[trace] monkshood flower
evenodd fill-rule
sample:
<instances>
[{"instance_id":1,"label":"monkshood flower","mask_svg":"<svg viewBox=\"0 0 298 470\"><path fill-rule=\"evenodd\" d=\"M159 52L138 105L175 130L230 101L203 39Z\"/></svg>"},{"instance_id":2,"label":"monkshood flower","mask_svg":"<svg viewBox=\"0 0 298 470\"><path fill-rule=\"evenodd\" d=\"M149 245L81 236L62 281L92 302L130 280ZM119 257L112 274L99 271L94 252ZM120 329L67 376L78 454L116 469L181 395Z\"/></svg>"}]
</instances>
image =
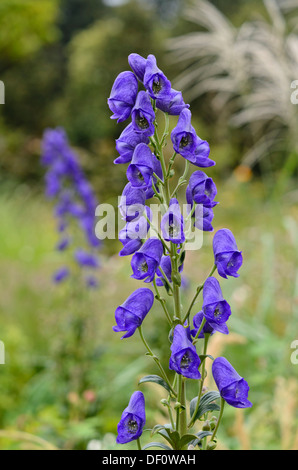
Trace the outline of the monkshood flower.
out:
<instances>
[{"instance_id":1,"label":"monkshood flower","mask_svg":"<svg viewBox=\"0 0 298 470\"><path fill-rule=\"evenodd\" d=\"M185 104L183 97L181 92L171 88L170 92L166 98L162 99L157 99L156 102L156 107L165 113L167 113L170 115L180 115L181 111L186 108L189 108L189 104Z\"/></svg>"},{"instance_id":2,"label":"monkshood flower","mask_svg":"<svg viewBox=\"0 0 298 470\"><path fill-rule=\"evenodd\" d=\"M131 68L140 82L143 82L146 66L147 61L148 60L136 53L133 53L128 56L128 62Z\"/></svg>"},{"instance_id":3,"label":"monkshood flower","mask_svg":"<svg viewBox=\"0 0 298 470\"><path fill-rule=\"evenodd\" d=\"M164 100L168 100L171 90L171 83L164 74L157 66L156 59L154 55L150 54L147 58L144 76L143 81L144 85L152 99L157 100L155 99Z\"/></svg>"},{"instance_id":4,"label":"monkshood flower","mask_svg":"<svg viewBox=\"0 0 298 470\"><path fill-rule=\"evenodd\" d=\"M159 268L160 268L161 268L169 281L170 282L172 282L172 268L171 259L168 255L163 255L160 264ZM160 270L160 269L157 269L156 273L157 277L156 280L156 284L159 286L164 286L165 282L164 277ZM178 270L180 274L183 270L183 264L181 264L178 269Z\"/></svg>"},{"instance_id":5,"label":"monkshood flower","mask_svg":"<svg viewBox=\"0 0 298 470\"><path fill-rule=\"evenodd\" d=\"M137 79L133 73L129 71L125 71L120 73L113 84L110 96L108 99L108 104L110 109L113 113L110 119L117 119L118 123L126 120L130 115L133 107L135 103L138 91L138 83Z\"/></svg>"},{"instance_id":6,"label":"monkshood flower","mask_svg":"<svg viewBox=\"0 0 298 470\"><path fill-rule=\"evenodd\" d=\"M119 239L123 246L123 247L119 254L121 256L125 256L130 255L134 253L140 249L146 237L150 227L149 223L143 215L135 221L128 222L124 228L119 232ZM151 221L152 217L152 211L147 205L145 208L147 218Z\"/></svg>"},{"instance_id":7,"label":"monkshood flower","mask_svg":"<svg viewBox=\"0 0 298 470\"><path fill-rule=\"evenodd\" d=\"M195 346L192 343L189 338L189 334L186 328L181 325L177 325L174 330L173 341L171 348L171 355L169 365L170 369L187 378L194 379L200 379L201 375L198 369L201 362L199 357L197 354Z\"/></svg>"},{"instance_id":8,"label":"monkshood flower","mask_svg":"<svg viewBox=\"0 0 298 470\"><path fill-rule=\"evenodd\" d=\"M212 179L206 175L203 171L195 171L191 176L187 187L186 194L187 203L192 205L193 201L197 204L201 204L206 207L211 208L218 204L218 202L213 202L217 194L217 189L215 184Z\"/></svg>"},{"instance_id":9,"label":"monkshood flower","mask_svg":"<svg viewBox=\"0 0 298 470\"><path fill-rule=\"evenodd\" d=\"M203 140L198 137L194 128L191 124L191 113L188 108L184 108L181 112L176 126L171 133L171 138L174 150L194 165L202 167L209 167L215 165L215 162L209 159L210 149L208 142Z\"/></svg>"},{"instance_id":10,"label":"monkshood flower","mask_svg":"<svg viewBox=\"0 0 298 470\"><path fill-rule=\"evenodd\" d=\"M128 297L125 302L116 309L115 314L116 326L113 327L113 331L118 332L127 332L121 339L131 337L135 332L138 327L140 327L144 319L148 313L151 309L154 301L154 294L150 289L146 288L139 288Z\"/></svg>"},{"instance_id":11,"label":"monkshood flower","mask_svg":"<svg viewBox=\"0 0 298 470\"><path fill-rule=\"evenodd\" d=\"M184 222L183 218L178 201L173 197L170 202L168 211L163 215L161 222L161 228L164 240L169 241L175 244L179 244L184 243L185 239L184 230Z\"/></svg>"},{"instance_id":12,"label":"monkshood flower","mask_svg":"<svg viewBox=\"0 0 298 470\"><path fill-rule=\"evenodd\" d=\"M153 281L156 272L160 264L163 253L163 246L161 241L157 238L152 237L148 239L140 249L139 251L134 254L131 261L131 265L133 272L132 278L140 280L143 280L148 283Z\"/></svg>"},{"instance_id":13,"label":"monkshood flower","mask_svg":"<svg viewBox=\"0 0 298 470\"><path fill-rule=\"evenodd\" d=\"M212 367L212 374L218 389L222 398L230 405L236 408L248 408L252 407L252 403L248 400L248 396L249 388L248 383L241 377L227 360L223 357L219 357L214 360Z\"/></svg>"},{"instance_id":14,"label":"monkshood flower","mask_svg":"<svg viewBox=\"0 0 298 470\"><path fill-rule=\"evenodd\" d=\"M238 270L242 266L243 260L242 253L238 249L234 236L229 229L220 229L215 235L213 239L213 249L215 261L219 275L223 277L223 278L227 278L228 276L239 277Z\"/></svg>"},{"instance_id":15,"label":"monkshood flower","mask_svg":"<svg viewBox=\"0 0 298 470\"><path fill-rule=\"evenodd\" d=\"M85 251L81 249L80 249L75 252L75 258L77 262L80 266L83 266L95 269L99 267L99 260L97 256L91 253Z\"/></svg>"},{"instance_id":16,"label":"monkshood flower","mask_svg":"<svg viewBox=\"0 0 298 470\"><path fill-rule=\"evenodd\" d=\"M128 167L126 175L129 181L133 187L144 189L144 190L152 186L152 179L154 166L153 161L153 155L151 149L145 143L141 143L136 146L134 151L131 163Z\"/></svg>"},{"instance_id":17,"label":"monkshood flower","mask_svg":"<svg viewBox=\"0 0 298 470\"><path fill-rule=\"evenodd\" d=\"M145 136L152 136L154 133L154 124L155 114L152 106L151 101L149 94L144 91L140 91L137 96L135 104L131 112L132 122L133 127L136 132L141 132Z\"/></svg>"},{"instance_id":18,"label":"monkshood flower","mask_svg":"<svg viewBox=\"0 0 298 470\"><path fill-rule=\"evenodd\" d=\"M194 338L195 337L198 331L201 326L204 316L202 309L201 311L196 314L193 319L193 323L194 329L191 330L191 334ZM198 336L199 339L204 338L204 335L207 334L213 335L215 332L214 328L206 321L202 329L202 330Z\"/></svg>"},{"instance_id":19,"label":"monkshood flower","mask_svg":"<svg viewBox=\"0 0 298 470\"><path fill-rule=\"evenodd\" d=\"M128 405L123 412L122 416L117 428L118 434L116 441L119 444L124 444L130 442L139 438L143 432L143 428L146 422L145 405L145 401L143 393L139 391L137 391L132 394Z\"/></svg>"},{"instance_id":20,"label":"monkshood flower","mask_svg":"<svg viewBox=\"0 0 298 470\"><path fill-rule=\"evenodd\" d=\"M226 334L230 333L226 324L231 314L231 309L228 303L223 297L219 282L213 277L209 277L205 282L203 289L203 304L202 308L204 316L208 324L215 330L221 333Z\"/></svg>"},{"instance_id":21,"label":"monkshood flower","mask_svg":"<svg viewBox=\"0 0 298 470\"><path fill-rule=\"evenodd\" d=\"M131 222L137 218L143 213L145 208L146 196L145 191L141 188L132 187L131 183L127 183L122 193L120 200L119 206L119 210L123 219L127 222Z\"/></svg>"},{"instance_id":22,"label":"monkshood flower","mask_svg":"<svg viewBox=\"0 0 298 470\"><path fill-rule=\"evenodd\" d=\"M90 257L93 258L94 254L89 253L89 249L96 251L100 245L100 241L96 238L94 230L95 222L95 210L98 204L93 190L86 178L77 157L69 145L66 133L63 128L47 129L44 134L42 145L42 164L48 168L45 178L46 182L46 193L51 199L55 198L56 203L54 212L58 222L58 231L61 237L56 247L58 251L64 251L68 249L77 242L70 232L73 221L77 224L83 234L86 247L77 248L79 253L84 253L86 258ZM69 269L65 267L58 271L54 276L54 281L60 283L70 275ZM91 266L84 261L77 258L77 251L75 251L75 258L81 267L86 268ZM99 267L98 258L95 267Z\"/></svg>"},{"instance_id":23,"label":"monkshood flower","mask_svg":"<svg viewBox=\"0 0 298 470\"><path fill-rule=\"evenodd\" d=\"M114 161L115 164L122 164L129 163L132 159L134 151L137 145L141 143L149 144L149 138L142 133L136 132L131 122L123 131L120 136L116 141L116 148L120 156L116 159Z\"/></svg>"},{"instance_id":24,"label":"monkshood flower","mask_svg":"<svg viewBox=\"0 0 298 470\"><path fill-rule=\"evenodd\" d=\"M214 219L214 214L212 208L206 207L202 205L197 205L194 212L192 216L194 223L193 225L200 230L205 231L211 232L214 230L212 225L213 217Z\"/></svg>"}]
</instances>

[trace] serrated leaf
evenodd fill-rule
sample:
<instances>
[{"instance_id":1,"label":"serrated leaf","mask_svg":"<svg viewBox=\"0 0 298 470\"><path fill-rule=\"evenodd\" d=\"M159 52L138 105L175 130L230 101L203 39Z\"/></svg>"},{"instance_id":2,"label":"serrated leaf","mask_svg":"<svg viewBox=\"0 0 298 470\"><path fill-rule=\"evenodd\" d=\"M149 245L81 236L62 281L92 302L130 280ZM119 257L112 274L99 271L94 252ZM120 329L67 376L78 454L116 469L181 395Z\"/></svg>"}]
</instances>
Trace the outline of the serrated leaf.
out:
<instances>
[{"instance_id":1,"label":"serrated leaf","mask_svg":"<svg viewBox=\"0 0 298 470\"><path fill-rule=\"evenodd\" d=\"M141 449L143 450L150 449L148 448L156 447L161 448L165 450L173 450L170 447L162 443L157 442L153 442L148 444L147 444Z\"/></svg>"},{"instance_id":2,"label":"serrated leaf","mask_svg":"<svg viewBox=\"0 0 298 470\"><path fill-rule=\"evenodd\" d=\"M220 410L220 408L217 404L213 403L216 400L220 398L220 395L218 391L211 391L204 394L201 398L200 402L196 415L195 420L197 420L201 418L204 414L210 411L216 411ZM197 403L198 397L195 397L192 401L191 399L190 408L190 413L191 417L192 417L195 411Z\"/></svg>"},{"instance_id":3,"label":"serrated leaf","mask_svg":"<svg viewBox=\"0 0 298 470\"><path fill-rule=\"evenodd\" d=\"M169 386L165 381L164 379L157 375L149 375L140 379L139 384L146 383L148 382L155 383L161 386L165 389L170 393L171 393L171 390Z\"/></svg>"}]
</instances>

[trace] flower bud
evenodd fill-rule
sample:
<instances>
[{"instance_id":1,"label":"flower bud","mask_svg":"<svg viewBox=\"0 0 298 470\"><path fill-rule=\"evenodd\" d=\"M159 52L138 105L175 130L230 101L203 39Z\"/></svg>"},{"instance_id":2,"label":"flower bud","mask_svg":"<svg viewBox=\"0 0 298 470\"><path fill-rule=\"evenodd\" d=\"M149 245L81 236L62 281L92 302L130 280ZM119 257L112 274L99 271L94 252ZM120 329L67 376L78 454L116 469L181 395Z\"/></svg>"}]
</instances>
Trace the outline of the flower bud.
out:
<instances>
[{"instance_id":1,"label":"flower bud","mask_svg":"<svg viewBox=\"0 0 298 470\"><path fill-rule=\"evenodd\" d=\"M215 450L217 446L217 442L213 441L210 441L207 445L207 450Z\"/></svg>"}]
</instances>

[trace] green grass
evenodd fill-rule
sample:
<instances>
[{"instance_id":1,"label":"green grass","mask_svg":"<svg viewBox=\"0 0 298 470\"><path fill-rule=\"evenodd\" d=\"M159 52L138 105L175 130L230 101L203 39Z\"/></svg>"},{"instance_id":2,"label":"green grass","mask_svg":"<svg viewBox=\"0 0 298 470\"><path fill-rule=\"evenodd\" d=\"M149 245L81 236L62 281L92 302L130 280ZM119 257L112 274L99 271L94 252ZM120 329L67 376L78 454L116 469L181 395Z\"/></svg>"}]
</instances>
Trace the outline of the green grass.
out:
<instances>
[{"instance_id":1,"label":"green grass","mask_svg":"<svg viewBox=\"0 0 298 470\"><path fill-rule=\"evenodd\" d=\"M50 205L42 196L33 193L25 186L0 194L0 265L2 286L0 300L0 340L4 341L6 349L6 364L0 367L0 429L7 433L24 432L38 436L63 449L84 448L91 439L103 440L103 447L112 448L117 424L132 392L136 390L139 378L148 373L158 373L145 352L137 336L122 341L112 330L115 309L140 284L131 278L129 258L120 258L116 252L121 246L115 241L113 256L103 255L100 277L100 288L82 299L74 300L73 296L79 287L68 284L55 288L50 279L54 269L60 265L61 260L53 248L56 242L55 224ZM231 305L233 314L229 321L230 336L214 335L211 344L211 351L227 357L250 384L250 399L255 404L251 410L237 411L227 406L223 426L220 430L219 439L223 448L284 449L297 448L297 380L298 366L291 363L291 342L297 339L298 245L297 241L298 209L284 196L277 201L266 200L263 187L259 182L240 184L232 177L228 182L218 184L220 205L215 208L214 228L228 227L232 230L243 253L244 263L238 279L220 280L224 295ZM205 234L202 250L187 253L184 271L190 285L183 295L183 302L189 303L195 288L205 277L212 265L212 234ZM149 343L167 366L170 346L162 340L167 334L167 324L157 304L145 321L144 330ZM159 403L164 396L162 390L145 383L142 387L146 397L148 426L166 422L165 410ZM18 435L0 434L0 448L33 448L41 444L20 440ZM83 318L84 332L82 339L76 337L76 321ZM86 399L85 390L95 391L96 401ZM189 400L195 395L196 389L193 383L189 390ZM146 433L143 440L148 441L150 433Z\"/></svg>"}]
</instances>

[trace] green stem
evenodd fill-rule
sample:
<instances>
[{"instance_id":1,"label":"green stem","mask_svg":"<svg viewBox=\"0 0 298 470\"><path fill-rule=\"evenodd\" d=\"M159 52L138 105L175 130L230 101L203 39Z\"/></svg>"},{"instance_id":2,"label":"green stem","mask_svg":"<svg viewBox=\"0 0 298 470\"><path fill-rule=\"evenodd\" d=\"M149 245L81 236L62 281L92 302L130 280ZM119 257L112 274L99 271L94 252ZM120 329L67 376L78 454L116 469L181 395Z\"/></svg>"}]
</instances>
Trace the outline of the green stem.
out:
<instances>
[{"instance_id":1,"label":"green stem","mask_svg":"<svg viewBox=\"0 0 298 470\"><path fill-rule=\"evenodd\" d=\"M195 422L197 413L199 408L200 402L202 395L203 388L205 377L205 359L203 359L202 364L201 378L199 382L199 386L198 399L196 405L195 410L190 421L187 428L191 428ZM204 337L204 344L203 355L205 356L207 353L207 348L210 335L211 334L205 334Z\"/></svg>"},{"instance_id":2,"label":"green stem","mask_svg":"<svg viewBox=\"0 0 298 470\"><path fill-rule=\"evenodd\" d=\"M139 437L137 440L137 446L138 450L142 450L140 439Z\"/></svg>"},{"instance_id":3,"label":"green stem","mask_svg":"<svg viewBox=\"0 0 298 470\"><path fill-rule=\"evenodd\" d=\"M171 327L172 325L172 320L170 315L166 306L166 300L161 297L156 283L156 279L154 277L153 284L156 294L156 298L161 304L168 321L170 325Z\"/></svg>"},{"instance_id":4,"label":"green stem","mask_svg":"<svg viewBox=\"0 0 298 470\"><path fill-rule=\"evenodd\" d=\"M186 403L186 382L184 378L185 377L182 377L181 384L181 395L178 399L182 406L183 407L180 413L179 431L180 437L184 436L187 432L187 424ZM185 448L183 448L179 450L185 450Z\"/></svg>"},{"instance_id":5,"label":"green stem","mask_svg":"<svg viewBox=\"0 0 298 470\"><path fill-rule=\"evenodd\" d=\"M215 438L221 421L223 414L225 405L225 401L222 397L221 400L220 407L220 411L216 426L214 429L213 433L211 437L210 442L212 442Z\"/></svg>"},{"instance_id":6,"label":"green stem","mask_svg":"<svg viewBox=\"0 0 298 470\"><path fill-rule=\"evenodd\" d=\"M183 325L185 321L187 321L191 313L191 311L198 297L202 290L207 279L212 276L216 269L216 265L214 265L208 276L204 282L204 283L198 286L196 293L185 316L183 319L182 323Z\"/></svg>"},{"instance_id":7,"label":"green stem","mask_svg":"<svg viewBox=\"0 0 298 470\"><path fill-rule=\"evenodd\" d=\"M163 378L169 387L174 396L176 396L177 395L175 390L172 387L165 371L160 362L158 358L152 351L145 339L143 334L142 327L143 326L139 326L138 328L141 339L144 345L148 352L149 356L153 358L153 359L157 365Z\"/></svg>"}]
</instances>

